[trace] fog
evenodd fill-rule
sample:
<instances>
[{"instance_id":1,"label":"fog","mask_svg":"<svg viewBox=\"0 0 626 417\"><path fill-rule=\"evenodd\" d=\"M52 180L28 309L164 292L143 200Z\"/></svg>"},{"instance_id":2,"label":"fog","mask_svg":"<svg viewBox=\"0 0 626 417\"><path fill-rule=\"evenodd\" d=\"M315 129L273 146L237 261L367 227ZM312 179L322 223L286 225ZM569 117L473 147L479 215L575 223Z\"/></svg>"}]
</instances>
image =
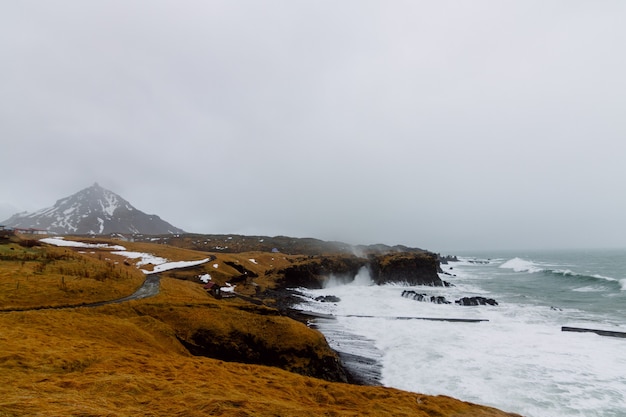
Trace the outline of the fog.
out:
<instances>
[{"instance_id":1,"label":"fog","mask_svg":"<svg viewBox=\"0 0 626 417\"><path fill-rule=\"evenodd\" d=\"M19 211L41 209L96 182L127 199L135 206L190 232L284 235L361 243L405 244L440 251L479 249L625 247L626 112L626 6L625 2L373 1L25 1L3 3L0 14L0 131L3 174L0 179L0 221Z\"/></svg>"}]
</instances>

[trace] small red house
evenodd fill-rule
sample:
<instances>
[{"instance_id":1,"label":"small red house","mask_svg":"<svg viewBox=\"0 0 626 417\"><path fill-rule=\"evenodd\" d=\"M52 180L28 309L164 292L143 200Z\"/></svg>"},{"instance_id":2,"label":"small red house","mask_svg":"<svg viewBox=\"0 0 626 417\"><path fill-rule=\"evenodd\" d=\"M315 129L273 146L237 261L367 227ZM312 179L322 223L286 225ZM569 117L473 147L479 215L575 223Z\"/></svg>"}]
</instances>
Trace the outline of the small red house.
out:
<instances>
[{"instance_id":1,"label":"small red house","mask_svg":"<svg viewBox=\"0 0 626 417\"><path fill-rule=\"evenodd\" d=\"M221 298L221 287L217 284L215 282L209 281L208 283L203 286L203 288L216 298L219 299Z\"/></svg>"}]
</instances>

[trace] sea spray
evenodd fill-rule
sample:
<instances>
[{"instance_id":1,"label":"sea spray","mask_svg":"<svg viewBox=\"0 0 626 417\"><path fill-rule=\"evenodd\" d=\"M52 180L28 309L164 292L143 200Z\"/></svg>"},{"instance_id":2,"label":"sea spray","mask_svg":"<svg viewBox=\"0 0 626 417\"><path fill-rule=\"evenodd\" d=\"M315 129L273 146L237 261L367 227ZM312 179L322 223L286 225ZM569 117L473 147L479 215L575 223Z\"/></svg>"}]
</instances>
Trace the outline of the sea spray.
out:
<instances>
[{"instance_id":1,"label":"sea spray","mask_svg":"<svg viewBox=\"0 0 626 417\"><path fill-rule=\"evenodd\" d=\"M324 288L334 288L346 285L360 286L364 286L375 285L371 277L370 272L367 266L364 266L359 269L358 273L354 276L350 276L340 275L331 274L328 279L324 283Z\"/></svg>"},{"instance_id":2,"label":"sea spray","mask_svg":"<svg viewBox=\"0 0 626 417\"><path fill-rule=\"evenodd\" d=\"M311 296L323 293L335 295L342 300L337 303L306 302L300 307L337 316L333 323L333 331L368 342L359 346L359 355L379 361L382 366L381 380L384 385L411 391L437 395L450 395L464 400L485 404L531 417L622 417L626 406L626 351L623 339L604 337L593 334L563 333L560 326L592 327L626 331L626 293L623 289L624 278L606 279L626 276L626 251L588 255L564 252L556 254L534 253L512 254L486 254L477 258L463 258L453 266L456 277L446 276L456 287L444 288L394 285L374 286L355 286L356 278L348 284L309 292ZM485 295L498 300L499 305L473 307L416 302L401 296L403 289L454 300L464 296ZM488 319L488 322L472 323L433 322L422 320L397 320L396 317L450 317Z\"/></svg>"},{"instance_id":3,"label":"sea spray","mask_svg":"<svg viewBox=\"0 0 626 417\"><path fill-rule=\"evenodd\" d=\"M364 286L369 286L374 285L369 269L365 266L364 266L362 267L361 267L354 279L353 284L352 282L353 285Z\"/></svg>"}]
</instances>

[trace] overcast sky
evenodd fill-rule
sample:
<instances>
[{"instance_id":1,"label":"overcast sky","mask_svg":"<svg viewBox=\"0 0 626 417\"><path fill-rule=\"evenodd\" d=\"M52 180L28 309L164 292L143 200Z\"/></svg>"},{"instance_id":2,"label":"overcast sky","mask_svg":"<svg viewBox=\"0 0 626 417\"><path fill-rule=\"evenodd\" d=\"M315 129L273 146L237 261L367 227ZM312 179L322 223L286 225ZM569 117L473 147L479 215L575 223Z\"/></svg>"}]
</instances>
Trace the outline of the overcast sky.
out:
<instances>
[{"instance_id":1,"label":"overcast sky","mask_svg":"<svg viewBox=\"0 0 626 417\"><path fill-rule=\"evenodd\" d=\"M19 211L41 209L96 182L122 196L137 208L191 232L284 235L361 243L405 244L443 252L456 249L626 247L626 1L580 1L335 1L314 0L240 1L43 1L21 0L0 5L0 134L1 138L0 221Z\"/></svg>"}]
</instances>

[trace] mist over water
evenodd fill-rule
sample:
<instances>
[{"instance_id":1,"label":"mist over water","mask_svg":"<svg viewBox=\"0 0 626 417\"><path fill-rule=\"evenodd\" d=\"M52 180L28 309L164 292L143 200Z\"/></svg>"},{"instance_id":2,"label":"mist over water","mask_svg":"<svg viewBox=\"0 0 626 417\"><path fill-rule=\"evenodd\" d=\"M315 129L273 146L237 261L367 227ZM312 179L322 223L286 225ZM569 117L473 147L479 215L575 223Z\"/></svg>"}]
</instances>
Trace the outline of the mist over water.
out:
<instances>
[{"instance_id":1,"label":"mist over water","mask_svg":"<svg viewBox=\"0 0 626 417\"><path fill-rule=\"evenodd\" d=\"M410 287L399 285L365 285L366 270L361 270L353 282L305 292L311 296L334 295L342 300L337 303L303 302L299 308L337 316L332 325L334 333L341 329L357 338L370 341L371 355L382 363L382 381L384 385L420 393L449 395L464 400L492 406L529 417L623 417L626 407L626 339L599 336L592 333L561 332L561 326L593 328L626 332L626 293L622 285L626 275L626 250L585 253L561 252L555 253L481 254L442 266L445 271L456 276L441 276L456 287ZM444 296L449 302L467 296L482 296L496 299L500 305L470 307L453 304L444 305L417 301L401 297L402 290L411 290L429 295ZM480 323L460 323L406 319L407 317L458 318L488 319ZM359 354L368 355L361 345ZM473 263L476 259L488 263ZM318 327L324 333L324 323Z\"/></svg>"}]
</instances>

